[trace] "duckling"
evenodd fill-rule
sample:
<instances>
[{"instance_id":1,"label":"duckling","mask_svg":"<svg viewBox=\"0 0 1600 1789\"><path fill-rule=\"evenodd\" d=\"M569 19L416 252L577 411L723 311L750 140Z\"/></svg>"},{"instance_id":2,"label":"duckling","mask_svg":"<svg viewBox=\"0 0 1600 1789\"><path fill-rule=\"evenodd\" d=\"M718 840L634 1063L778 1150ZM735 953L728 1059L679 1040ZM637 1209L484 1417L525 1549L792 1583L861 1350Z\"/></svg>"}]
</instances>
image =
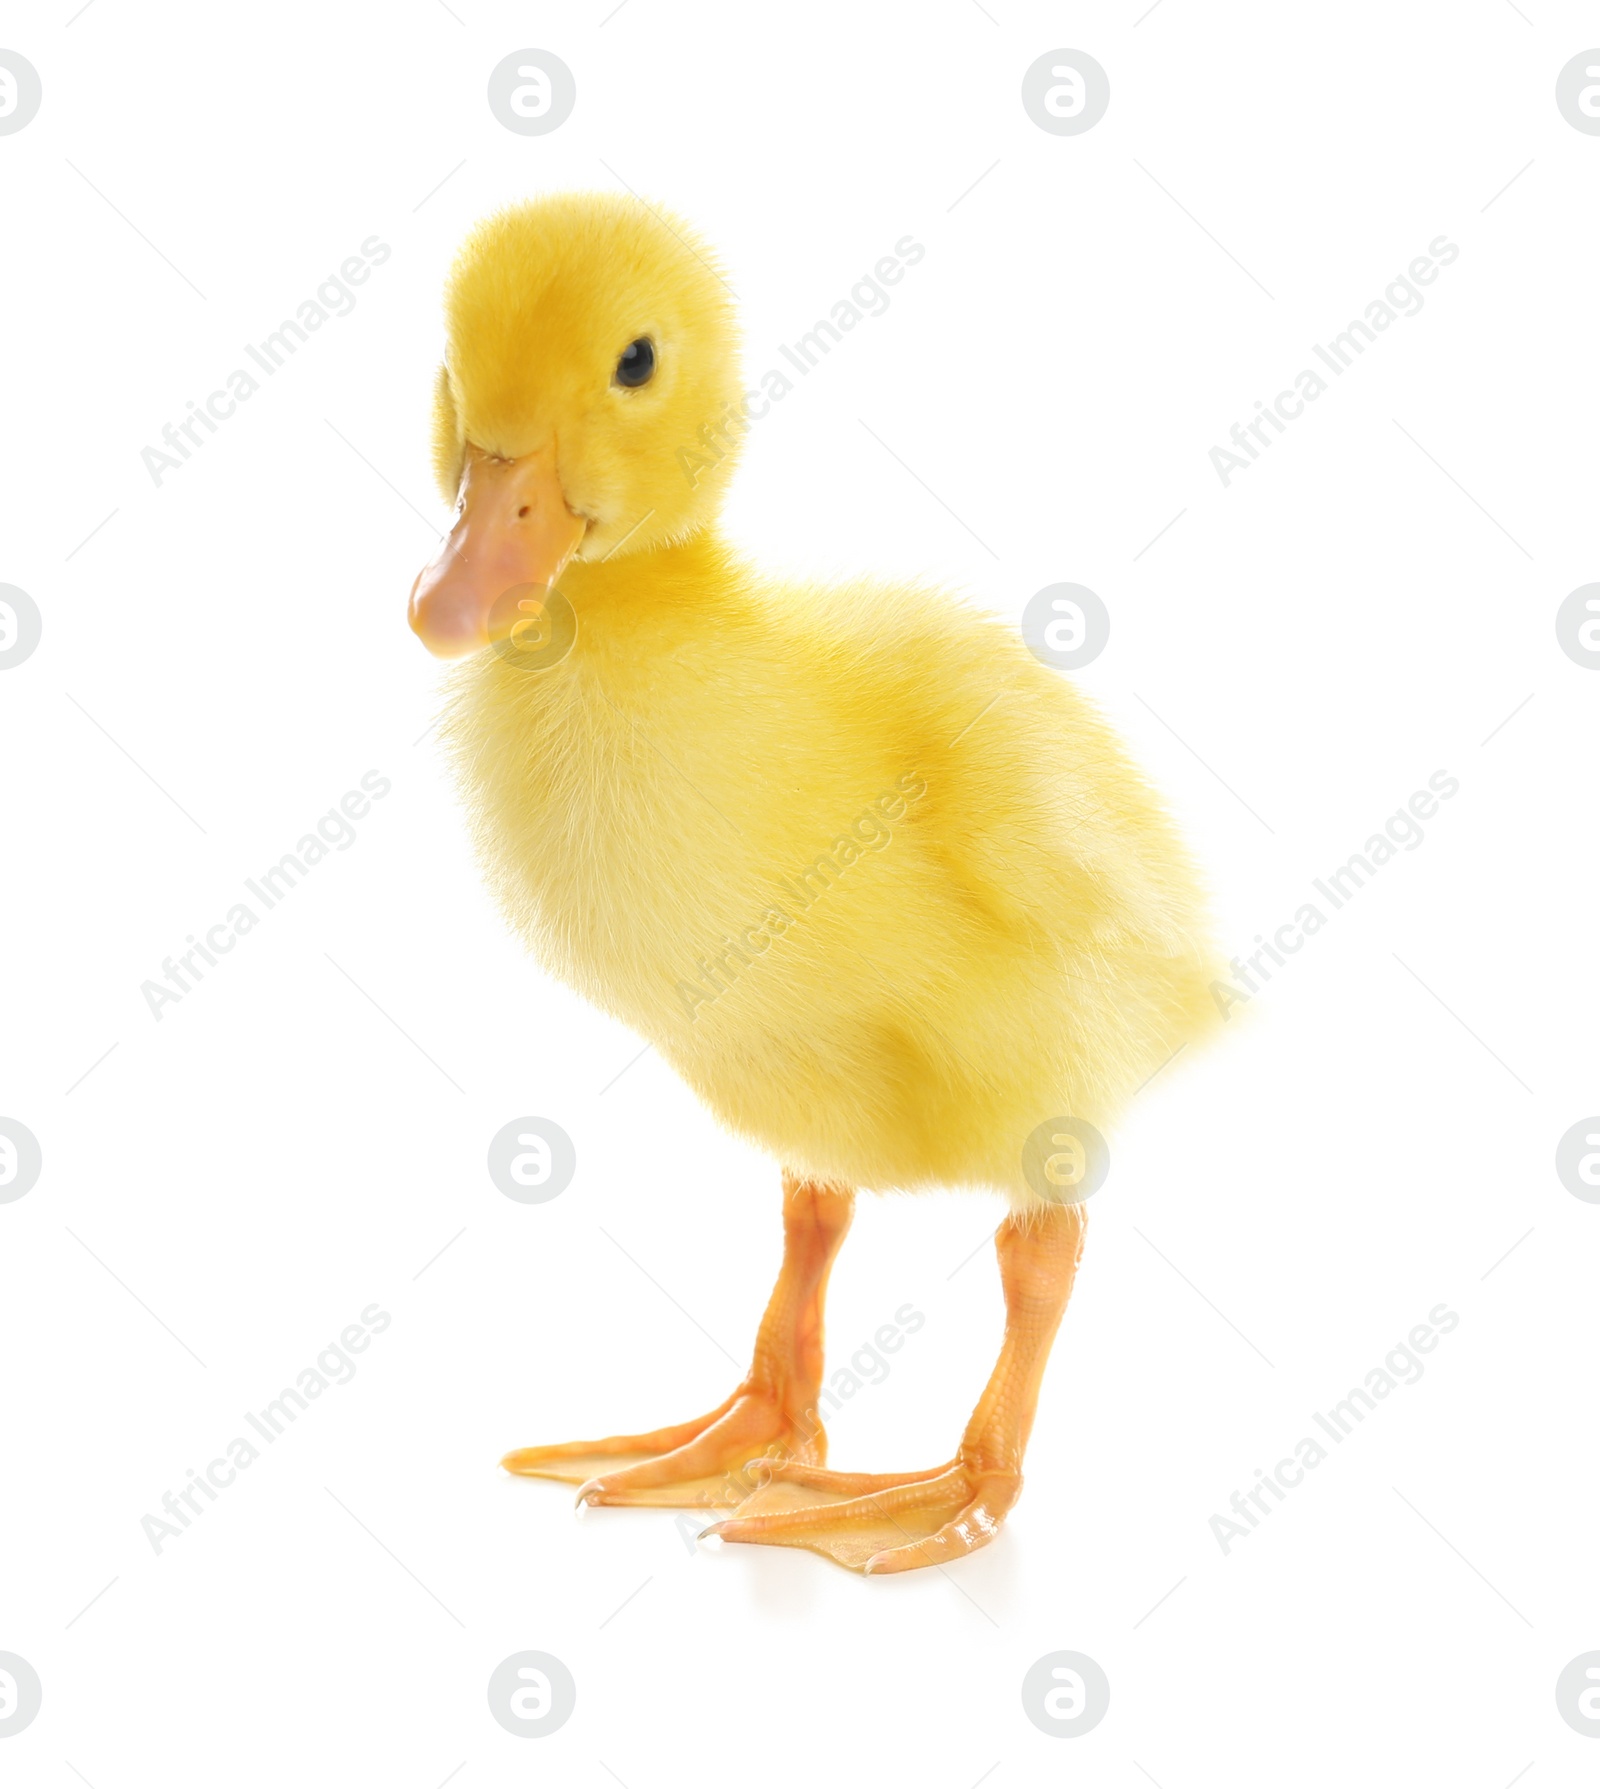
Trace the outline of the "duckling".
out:
<instances>
[{"instance_id":1,"label":"duckling","mask_svg":"<svg viewBox=\"0 0 1600 1789\"><path fill-rule=\"evenodd\" d=\"M447 355L436 382L433 464L456 521L410 595L410 624L433 653L455 659L445 731L486 877L510 921L547 968L650 1043L723 1123L774 1156L782 1169L783 1260L746 1375L714 1411L645 1433L518 1449L501 1462L512 1473L578 1484L580 1504L695 1506L721 1517L706 1532L727 1541L801 1547L873 1575L950 1562L992 1541L1017 1497L1043 1369L1074 1284L1102 1139L1122 1104L1177 1050L1215 1024L1215 959L1194 869L1161 804L1093 708L1003 625L933 588L862 580L824 588L758 570L717 529L735 454L702 447L743 405L729 292L690 227L631 198L574 194L517 204L475 227L447 279ZM820 1411L825 1290L859 1190L997 1190L1009 1204L995 1237L1007 1319L999 1360L951 1460L928 1470L871 1474L829 1470Z\"/></svg>"}]
</instances>

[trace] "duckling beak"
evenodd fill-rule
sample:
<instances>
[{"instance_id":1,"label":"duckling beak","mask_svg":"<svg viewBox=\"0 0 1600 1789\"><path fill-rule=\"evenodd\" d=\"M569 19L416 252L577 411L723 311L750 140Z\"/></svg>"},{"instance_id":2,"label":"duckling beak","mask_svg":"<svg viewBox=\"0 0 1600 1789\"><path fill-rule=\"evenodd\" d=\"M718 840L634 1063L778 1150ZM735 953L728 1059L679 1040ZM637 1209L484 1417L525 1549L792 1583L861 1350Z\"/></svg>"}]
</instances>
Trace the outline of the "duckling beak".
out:
<instances>
[{"instance_id":1,"label":"duckling beak","mask_svg":"<svg viewBox=\"0 0 1600 1789\"><path fill-rule=\"evenodd\" d=\"M408 615L411 626L432 654L449 659L472 653L509 631L519 618L518 599L554 586L584 537L587 523L569 510L558 476L553 445L508 461L469 447L463 473L456 524L434 559L419 575L411 592Z\"/></svg>"}]
</instances>

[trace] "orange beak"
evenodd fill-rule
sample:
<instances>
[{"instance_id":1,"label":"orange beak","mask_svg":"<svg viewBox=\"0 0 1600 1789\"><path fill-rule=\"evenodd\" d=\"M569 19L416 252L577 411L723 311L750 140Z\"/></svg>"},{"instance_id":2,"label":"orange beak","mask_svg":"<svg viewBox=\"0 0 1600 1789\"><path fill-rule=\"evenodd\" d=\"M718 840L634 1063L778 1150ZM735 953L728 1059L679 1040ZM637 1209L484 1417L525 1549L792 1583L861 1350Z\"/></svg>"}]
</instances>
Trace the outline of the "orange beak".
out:
<instances>
[{"instance_id":1,"label":"orange beak","mask_svg":"<svg viewBox=\"0 0 1600 1789\"><path fill-rule=\"evenodd\" d=\"M419 574L411 592L408 615L411 627L434 655L453 659L476 651L510 630L519 617L515 595L527 597L529 585L541 590L552 589L584 537L588 524L569 510L556 472L554 448L547 447L513 460L498 459L469 447L460 490L460 507L455 525L433 561Z\"/></svg>"}]
</instances>

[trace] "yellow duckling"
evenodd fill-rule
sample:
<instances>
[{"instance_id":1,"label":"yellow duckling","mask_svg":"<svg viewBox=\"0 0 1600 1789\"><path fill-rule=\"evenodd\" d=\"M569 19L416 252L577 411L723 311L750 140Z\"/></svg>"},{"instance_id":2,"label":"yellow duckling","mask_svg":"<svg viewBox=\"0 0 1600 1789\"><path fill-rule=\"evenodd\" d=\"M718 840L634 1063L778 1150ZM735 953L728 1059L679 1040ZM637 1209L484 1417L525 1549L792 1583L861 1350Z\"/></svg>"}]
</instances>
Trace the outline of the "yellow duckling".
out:
<instances>
[{"instance_id":1,"label":"yellow duckling","mask_svg":"<svg viewBox=\"0 0 1600 1789\"><path fill-rule=\"evenodd\" d=\"M692 234L631 199L574 194L511 207L472 232L448 280L448 356L437 383L434 464L457 514L453 531L412 592L410 623L435 654L461 658L447 730L488 878L543 964L651 1043L723 1121L782 1162L785 1255L746 1377L716 1411L651 1433L523 1450L503 1461L512 1472L579 1483L585 1502L740 1509L708 1531L725 1539L807 1547L868 1573L946 1562L990 1541L1015 1500L1043 1367L1073 1284L1104 1131L1127 1096L1177 1049L1214 1024L1213 960L1191 865L1159 803L1096 714L1007 627L933 590L862 582L829 589L783 581L746 563L715 525L733 454L705 470L704 438L742 404L729 297ZM998 1364L952 1461L929 1471L872 1475L827 1471L819 1403L827 1274L852 1217L854 1191L937 1187L1001 1190L1011 1208L996 1237L1008 1319Z\"/></svg>"}]
</instances>

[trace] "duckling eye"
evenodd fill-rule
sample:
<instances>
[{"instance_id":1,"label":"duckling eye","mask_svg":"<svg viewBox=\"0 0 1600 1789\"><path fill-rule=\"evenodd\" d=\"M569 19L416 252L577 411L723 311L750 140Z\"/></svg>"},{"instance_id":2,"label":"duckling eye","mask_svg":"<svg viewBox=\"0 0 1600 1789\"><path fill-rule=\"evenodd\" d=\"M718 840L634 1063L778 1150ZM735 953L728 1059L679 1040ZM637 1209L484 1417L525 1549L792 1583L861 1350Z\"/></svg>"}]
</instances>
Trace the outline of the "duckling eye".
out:
<instances>
[{"instance_id":1,"label":"duckling eye","mask_svg":"<svg viewBox=\"0 0 1600 1789\"><path fill-rule=\"evenodd\" d=\"M635 388L647 383L655 370L656 358L653 343L645 336L631 342L619 359L614 376L615 383L624 387Z\"/></svg>"}]
</instances>

